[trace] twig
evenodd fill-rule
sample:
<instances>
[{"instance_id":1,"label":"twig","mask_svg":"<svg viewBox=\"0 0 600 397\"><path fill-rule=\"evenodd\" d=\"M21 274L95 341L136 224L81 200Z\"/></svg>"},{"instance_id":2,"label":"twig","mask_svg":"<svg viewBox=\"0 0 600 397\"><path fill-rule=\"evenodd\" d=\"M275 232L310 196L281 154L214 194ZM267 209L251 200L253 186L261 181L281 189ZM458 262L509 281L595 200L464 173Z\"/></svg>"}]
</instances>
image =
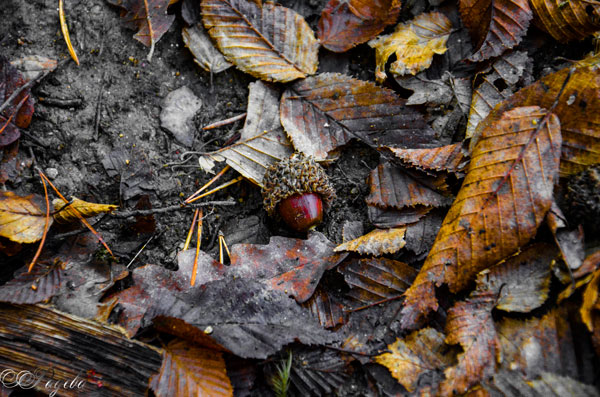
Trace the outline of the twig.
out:
<instances>
[{"instance_id":1,"label":"twig","mask_svg":"<svg viewBox=\"0 0 600 397\"><path fill-rule=\"evenodd\" d=\"M164 213L182 210L193 209L210 206L226 206L237 205L236 201L211 201L188 205L183 206L181 205L176 205L165 207L146 210L117 211L112 214L113 217L119 219L123 219L135 216L145 216L154 214L159 213Z\"/></svg>"},{"instance_id":2,"label":"twig","mask_svg":"<svg viewBox=\"0 0 600 397\"><path fill-rule=\"evenodd\" d=\"M40 97L39 102L47 106L52 106L56 107L69 109L70 108L80 108L83 104L83 100L79 98L70 99L66 99L46 97Z\"/></svg>"},{"instance_id":3,"label":"twig","mask_svg":"<svg viewBox=\"0 0 600 397\"><path fill-rule=\"evenodd\" d=\"M204 131L220 127L236 122L236 121L244 119L248 113L244 113L239 115L223 120L210 124L202 128Z\"/></svg>"}]
</instances>

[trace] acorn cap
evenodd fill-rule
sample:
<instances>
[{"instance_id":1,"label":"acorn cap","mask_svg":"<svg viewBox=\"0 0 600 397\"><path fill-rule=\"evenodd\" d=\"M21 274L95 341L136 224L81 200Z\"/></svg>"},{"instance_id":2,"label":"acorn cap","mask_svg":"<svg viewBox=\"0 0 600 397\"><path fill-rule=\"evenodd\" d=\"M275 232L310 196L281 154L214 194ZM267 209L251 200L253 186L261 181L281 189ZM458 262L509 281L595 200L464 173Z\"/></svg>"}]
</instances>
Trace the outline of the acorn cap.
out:
<instances>
[{"instance_id":1,"label":"acorn cap","mask_svg":"<svg viewBox=\"0 0 600 397\"><path fill-rule=\"evenodd\" d=\"M311 193L318 193L327 207L335 197L335 190L329 185L329 180L325 171L311 156L307 156L302 153L295 153L289 158L283 160L270 166L267 170L263 179L263 187L262 191L264 208L271 217L276 213L277 205L283 200L296 194Z\"/></svg>"}]
</instances>

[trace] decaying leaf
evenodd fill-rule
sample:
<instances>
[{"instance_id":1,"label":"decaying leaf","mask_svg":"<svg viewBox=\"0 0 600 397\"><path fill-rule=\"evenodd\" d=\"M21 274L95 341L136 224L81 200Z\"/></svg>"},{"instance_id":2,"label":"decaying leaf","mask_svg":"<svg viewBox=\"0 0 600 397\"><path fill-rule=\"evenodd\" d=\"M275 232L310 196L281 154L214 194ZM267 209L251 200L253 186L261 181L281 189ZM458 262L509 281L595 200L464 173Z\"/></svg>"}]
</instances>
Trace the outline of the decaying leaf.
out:
<instances>
[{"instance_id":1,"label":"decaying leaf","mask_svg":"<svg viewBox=\"0 0 600 397\"><path fill-rule=\"evenodd\" d=\"M227 61L224 57L214 46L204 28L199 24L188 27L184 27L182 30L182 37L185 44L193 55L196 63L205 70L212 73L219 73L227 69L233 65Z\"/></svg>"},{"instance_id":2,"label":"decaying leaf","mask_svg":"<svg viewBox=\"0 0 600 397\"><path fill-rule=\"evenodd\" d=\"M501 358L501 347L491 314L492 309L496 300L496 293L487 291L486 292L474 291L466 301L459 302L449 309L445 329L447 335L446 344L460 344L465 352L458 355L458 363L454 366L447 368L444 372L446 378L440 385L440 394L445 395L451 395L465 392L472 386L495 373L497 363Z\"/></svg>"},{"instance_id":3,"label":"decaying leaf","mask_svg":"<svg viewBox=\"0 0 600 397\"><path fill-rule=\"evenodd\" d=\"M420 73L415 76L398 76L394 79L404 88L415 92L407 99L407 105L415 105L424 104L441 106L451 104L454 98L464 114L467 114L471 100L472 91L470 81L466 78L455 78L450 72L446 71L441 78L433 80L427 78L426 72Z\"/></svg>"},{"instance_id":4,"label":"decaying leaf","mask_svg":"<svg viewBox=\"0 0 600 397\"><path fill-rule=\"evenodd\" d=\"M473 61L480 61L501 55L505 51L512 48L518 44L526 32L533 14L527 0L461 0L459 7L463 22L470 32L476 51L469 59Z\"/></svg>"},{"instance_id":5,"label":"decaying leaf","mask_svg":"<svg viewBox=\"0 0 600 397\"><path fill-rule=\"evenodd\" d=\"M472 138L475 132L477 126L490 112L497 104L511 96L516 89L516 85L524 74L530 59L525 52L515 51L500 58L493 63L489 72L481 75L482 83L474 90L469 113L466 132L466 138ZM472 143L471 149L475 146Z\"/></svg>"},{"instance_id":6,"label":"decaying leaf","mask_svg":"<svg viewBox=\"0 0 600 397\"><path fill-rule=\"evenodd\" d=\"M138 146L130 150L119 148L100 154L102 165L109 177L114 178L119 182L119 190L123 200L128 200L138 195L143 195L153 193L156 187L154 180L153 169L145 152Z\"/></svg>"},{"instance_id":7,"label":"decaying leaf","mask_svg":"<svg viewBox=\"0 0 600 397\"><path fill-rule=\"evenodd\" d=\"M347 295L363 304L367 304L399 296L403 294L413 281L417 273L415 269L405 263L385 258L370 258L368 259L354 259L340 266L337 270L343 275L346 282L352 288Z\"/></svg>"},{"instance_id":8,"label":"decaying leaf","mask_svg":"<svg viewBox=\"0 0 600 397\"><path fill-rule=\"evenodd\" d=\"M0 146L6 146L20 138L20 132L19 128L25 128L29 126L34 111L33 100L31 97L29 89L25 89L13 99L0 114ZM22 75L5 57L0 55L0 104L2 104L17 90L26 83Z\"/></svg>"},{"instance_id":9,"label":"decaying leaf","mask_svg":"<svg viewBox=\"0 0 600 397\"><path fill-rule=\"evenodd\" d=\"M583 293L583 302L580 309L580 313L582 320L590 332L597 332L597 328L600 323L600 268L593 273L593 274Z\"/></svg>"},{"instance_id":10,"label":"decaying leaf","mask_svg":"<svg viewBox=\"0 0 600 397\"><path fill-rule=\"evenodd\" d=\"M441 171L457 173L463 170L468 163L468 159L465 155L461 143L454 144L428 149L412 149L390 148L385 148L382 150L389 150L399 160L408 167L416 167L417 169L429 171Z\"/></svg>"},{"instance_id":11,"label":"decaying leaf","mask_svg":"<svg viewBox=\"0 0 600 397\"><path fill-rule=\"evenodd\" d=\"M567 1L557 0L531 0L531 6L536 17L535 22L555 39L562 42L566 42L574 40L580 40L592 34L600 29L600 4L594 1L578 0L571 0Z\"/></svg>"},{"instance_id":12,"label":"decaying leaf","mask_svg":"<svg viewBox=\"0 0 600 397\"><path fill-rule=\"evenodd\" d=\"M378 256L387 253L394 253L403 248L406 243L404 239L406 228L393 228L385 230L376 229L356 239L342 244L336 247L334 251L353 251L364 255L366 254Z\"/></svg>"},{"instance_id":13,"label":"decaying leaf","mask_svg":"<svg viewBox=\"0 0 600 397\"><path fill-rule=\"evenodd\" d=\"M70 203L65 203L62 199L58 198L54 199L52 202L55 212L53 216L57 223L67 223L76 221L80 218L76 214L78 213L84 217L92 217L104 213L110 213L119 207L116 205L92 203L84 201L75 197L72 197Z\"/></svg>"},{"instance_id":14,"label":"decaying leaf","mask_svg":"<svg viewBox=\"0 0 600 397\"><path fill-rule=\"evenodd\" d=\"M159 373L150 378L150 387L157 397L180 396L195 396L199 395L216 396L233 396L233 389L226 372L225 362L220 352L194 346L184 341L175 339L167 345Z\"/></svg>"},{"instance_id":15,"label":"decaying leaf","mask_svg":"<svg viewBox=\"0 0 600 397\"><path fill-rule=\"evenodd\" d=\"M317 396L332 395L339 391L342 386L348 381L348 374L346 370L347 362L334 351L321 349L297 348L292 351L293 358L290 377L290 395L303 396Z\"/></svg>"},{"instance_id":16,"label":"decaying leaf","mask_svg":"<svg viewBox=\"0 0 600 397\"><path fill-rule=\"evenodd\" d=\"M600 98L598 94L600 90L600 57L595 56L586 58L569 67L563 69L544 77L533 84L522 89L494 109L492 113L496 116L516 106L539 106L549 109L558 98L558 102L553 111L560 120L561 133L563 142L562 147L560 167L560 176L567 176L582 171L588 166L600 163ZM482 130L478 127L474 135L475 139Z\"/></svg>"},{"instance_id":17,"label":"decaying leaf","mask_svg":"<svg viewBox=\"0 0 600 397\"><path fill-rule=\"evenodd\" d=\"M272 3L261 4L261 1L236 0L202 0L201 5L204 25L220 50L230 62L236 65L239 69L256 77L268 81L287 82L313 74L317 71L318 42L309 26L303 18L291 9Z\"/></svg>"},{"instance_id":18,"label":"decaying leaf","mask_svg":"<svg viewBox=\"0 0 600 397\"><path fill-rule=\"evenodd\" d=\"M499 395L530 396L561 397L566 396L583 396L596 397L600 395L597 389L592 385L588 385L578 381L571 377L561 376L555 373L547 372L542 373L539 378L533 380L529 380L521 373L517 371L512 372L504 371L499 371L493 378L493 380L484 384L481 391L487 392L491 395L502 393Z\"/></svg>"},{"instance_id":19,"label":"decaying leaf","mask_svg":"<svg viewBox=\"0 0 600 397\"><path fill-rule=\"evenodd\" d=\"M334 296L321 287L318 287L310 299L301 304L309 310L313 317L315 317L324 328L331 329L343 324L346 322L346 315L343 304Z\"/></svg>"},{"instance_id":20,"label":"decaying leaf","mask_svg":"<svg viewBox=\"0 0 600 397\"><path fill-rule=\"evenodd\" d=\"M288 157L294 152L290 142L282 128L279 115L279 93L275 88L260 81L249 84L248 107L246 121L239 141L213 153L199 158L220 161L225 160L231 167L250 180L260 186L267 168L276 162Z\"/></svg>"},{"instance_id":21,"label":"decaying leaf","mask_svg":"<svg viewBox=\"0 0 600 397\"><path fill-rule=\"evenodd\" d=\"M194 92L187 86L182 86L168 93L163 100L161 105L162 109L160 115L160 119L161 127L170 132L177 142L187 147L191 147L194 142L194 133L196 129L194 125L194 117L202 107L202 100L194 94Z\"/></svg>"},{"instance_id":22,"label":"decaying leaf","mask_svg":"<svg viewBox=\"0 0 600 397\"><path fill-rule=\"evenodd\" d=\"M576 270L581 267L585 258L584 233L582 225L578 227L570 229L567 226L567 220L557 203L553 202L552 206L546 217L546 222L552 233L556 244L560 251L563 260L570 270Z\"/></svg>"},{"instance_id":23,"label":"decaying leaf","mask_svg":"<svg viewBox=\"0 0 600 397\"><path fill-rule=\"evenodd\" d=\"M59 290L61 282L64 277L63 264L59 259L53 262L38 261L32 271L28 273L28 266L25 266L17 271L15 278L0 287L0 301L18 304L31 304L45 301L55 295Z\"/></svg>"},{"instance_id":24,"label":"decaying leaf","mask_svg":"<svg viewBox=\"0 0 600 397\"><path fill-rule=\"evenodd\" d=\"M52 71L56 69L58 65L57 60L48 58L40 55L28 55L12 61L10 63L22 73L24 79L27 81L34 79L46 71Z\"/></svg>"},{"instance_id":25,"label":"decaying leaf","mask_svg":"<svg viewBox=\"0 0 600 397\"><path fill-rule=\"evenodd\" d=\"M321 45L331 51L336 52L344 52L357 45L366 42L383 31L386 26L395 22L398 17L401 6L401 0L376 0L372 1L350 0L330 0L325 7L322 12L318 27L318 35Z\"/></svg>"},{"instance_id":26,"label":"decaying leaf","mask_svg":"<svg viewBox=\"0 0 600 397\"><path fill-rule=\"evenodd\" d=\"M8 191L0 191L0 235L16 242L23 243L33 243L41 239L45 229L46 219L45 201L43 197L33 194L26 196L19 196L12 192ZM48 221L52 224L52 218Z\"/></svg>"},{"instance_id":27,"label":"decaying leaf","mask_svg":"<svg viewBox=\"0 0 600 397\"><path fill-rule=\"evenodd\" d=\"M448 352L444 342L444 335L432 328L425 328L421 330L413 332L403 339L398 339L392 344L388 346L390 353L385 353L375 357L375 361L389 369L390 373L411 393L415 390L420 376L427 373L434 373L439 370L447 367L452 364L452 357Z\"/></svg>"},{"instance_id":28,"label":"decaying leaf","mask_svg":"<svg viewBox=\"0 0 600 397\"><path fill-rule=\"evenodd\" d=\"M394 33L379 37L369 42L370 46L376 50L376 70L375 74L377 81L381 82L386 79L385 66L389 57L395 53L397 60L390 67L390 72L395 75L415 74L426 69L430 66L435 54L443 54L447 51L446 43L452 29L452 23L444 14L436 12L421 14L409 22L399 24Z\"/></svg>"},{"instance_id":29,"label":"decaying leaf","mask_svg":"<svg viewBox=\"0 0 600 397\"><path fill-rule=\"evenodd\" d=\"M417 222L431 211L432 207L420 205L413 207L409 207L398 209L392 207L382 208L372 205L368 205L368 216L371 223L376 227L380 229L396 228Z\"/></svg>"},{"instance_id":30,"label":"decaying leaf","mask_svg":"<svg viewBox=\"0 0 600 397\"><path fill-rule=\"evenodd\" d=\"M315 290L325 270L332 268L342 261L346 255L334 253L335 245L319 232L312 232L307 240L303 240L276 236L271 237L268 245L246 244L237 244L231 247L231 265L228 272L236 277L257 279L267 284L271 289L278 290L292 296L300 303L304 302L310 298Z\"/></svg>"},{"instance_id":31,"label":"decaying leaf","mask_svg":"<svg viewBox=\"0 0 600 397\"><path fill-rule=\"evenodd\" d=\"M510 255L526 244L535 234L553 200L553 187L558 174L561 139L559 122L556 116L549 114L537 107L523 107L511 110L494 119L486 119L487 128L483 129L482 136L474 150L467 174L460 190L446 217L434 244L415 282L407 292L402 321L405 327L415 326L417 319L438 307L433 286L447 283L453 292L463 289L473 278L476 273L491 266Z\"/></svg>"},{"instance_id":32,"label":"decaying leaf","mask_svg":"<svg viewBox=\"0 0 600 397\"><path fill-rule=\"evenodd\" d=\"M433 244L441 226L444 218L444 212L439 209L434 209L427 214L417 222L406 226L405 240L406 242L405 248L412 251L418 255L428 252Z\"/></svg>"},{"instance_id":33,"label":"decaying leaf","mask_svg":"<svg viewBox=\"0 0 600 397\"><path fill-rule=\"evenodd\" d=\"M379 87L370 82L358 80L341 74L326 73L294 83L284 93L281 100L281 122L296 149L319 160L327 158L328 153L345 144L354 137L374 146L394 144L404 147L426 147L435 145L436 140L434 132L416 110L407 107L402 99L391 90Z\"/></svg>"}]
</instances>

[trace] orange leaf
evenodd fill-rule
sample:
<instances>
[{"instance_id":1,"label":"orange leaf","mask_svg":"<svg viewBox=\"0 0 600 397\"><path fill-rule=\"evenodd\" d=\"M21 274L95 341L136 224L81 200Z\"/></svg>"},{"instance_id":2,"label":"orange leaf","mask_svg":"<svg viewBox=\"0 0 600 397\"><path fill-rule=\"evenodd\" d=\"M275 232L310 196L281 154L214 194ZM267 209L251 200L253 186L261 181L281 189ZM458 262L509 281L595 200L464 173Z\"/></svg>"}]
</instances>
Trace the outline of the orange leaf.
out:
<instances>
[{"instance_id":1,"label":"orange leaf","mask_svg":"<svg viewBox=\"0 0 600 397\"><path fill-rule=\"evenodd\" d=\"M175 339L166 348L159 374L152 376L149 381L150 387L158 397L179 396L187 397L204 395L209 396L233 396L233 389L229 378L226 372L225 362L221 352L193 346L184 341Z\"/></svg>"},{"instance_id":2,"label":"orange leaf","mask_svg":"<svg viewBox=\"0 0 600 397\"><path fill-rule=\"evenodd\" d=\"M461 0L459 7L463 23L468 29L477 50L469 59L473 61L481 61L493 57L501 55L504 51L512 48L518 44L527 31L530 21L533 15L527 0Z\"/></svg>"},{"instance_id":3,"label":"orange leaf","mask_svg":"<svg viewBox=\"0 0 600 397\"><path fill-rule=\"evenodd\" d=\"M398 17L401 6L400 0L373 0L369 1L359 0L330 0L325 7L322 12L318 27L318 36L322 45L329 50L335 52L344 52L357 45L367 41L383 31L386 26L395 22Z\"/></svg>"},{"instance_id":4,"label":"orange leaf","mask_svg":"<svg viewBox=\"0 0 600 397\"><path fill-rule=\"evenodd\" d=\"M32 243L41 239L44 233L46 215L44 199L40 196L32 194L27 196L19 196L12 192L8 191L4 192L0 192L0 236L6 237L13 241L21 243ZM52 223L52 219L50 219L50 224Z\"/></svg>"},{"instance_id":5,"label":"orange leaf","mask_svg":"<svg viewBox=\"0 0 600 397\"><path fill-rule=\"evenodd\" d=\"M468 160L463 151L461 142L435 148L417 149L385 148L390 151L405 165L411 167L415 167L422 170L443 171L456 173L461 171L467 165Z\"/></svg>"},{"instance_id":6,"label":"orange leaf","mask_svg":"<svg viewBox=\"0 0 600 397\"><path fill-rule=\"evenodd\" d=\"M301 16L291 9L271 3L260 5L260 1L254 2L246 0L202 0L201 5L204 25L227 60L234 64L241 70L263 80L281 82L287 82L316 73L318 61L318 43L311 28Z\"/></svg>"},{"instance_id":7,"label":"orange leaf","mask_svg":"<svg viewBox=\"0 0 600 397\"><path fill-rule=\"evenodd\" d=\"M393 229L382 230L376 229L358 238L342 244L336 247L334 251L353 251L362 254L367 254L379 256L388 253L394 253L403 248L406 243L404 239L406 228L391 228Z\"/></svg>"},{"instance_id":8,"label":"orange leaf","mask_svg":"<svg viewBox=\"0 0 600 397\"><path fill-rule=\"evenodd\" d=\"M566 42L574 40L580 40L592 34L600 29L600 4L594 1L578 0L571 0L567 1L559 0L531 0L531 5L538 25L555 39L562 42Z\"/></svg>"},{"instance_id":9,"label":"orange leaf","mask_svg":"<svg viewBox=\"0 0 600 397\"><path fill-rule=\"evenodd\" d=\"M556 116L549 114L537 107L514 108L497 119L488 119L487 126L482 132L482 136L474 150L466 177L453 205L447 214L436 240L415 282L407 292L402 321L405 327L414 326L417 320L430 311L438 309L433 286L447 283L453 293L463 289L478 272L491 266L515 252L534 236L552 202L554 184L557 176L561 141L559 122Z\"/></svg>"}]
</instances>

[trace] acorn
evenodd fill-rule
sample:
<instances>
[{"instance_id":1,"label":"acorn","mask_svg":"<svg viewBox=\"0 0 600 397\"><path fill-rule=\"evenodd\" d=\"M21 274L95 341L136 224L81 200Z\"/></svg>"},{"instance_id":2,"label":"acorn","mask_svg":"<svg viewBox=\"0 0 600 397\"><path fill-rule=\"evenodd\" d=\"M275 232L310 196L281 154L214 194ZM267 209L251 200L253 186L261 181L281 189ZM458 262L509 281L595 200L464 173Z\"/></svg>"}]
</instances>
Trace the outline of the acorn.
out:
<instances>
[{"instance_id":1,"label":"acorn","mask_svg":"<svg viewBox=\"0 0 600 397\"><path fill-rule=\"evenodd\" d=\"M324 207L329 206L335 197L334 189L330 186L329 181L324 169L310 156L306 156L301 153L295 153L290 158L279 161L268 168L263 179L263 187L262 191L264 208L270 216L278 216L291 228L300 232L305 232L315 227L322 222Z\"/></svg>"}]
</instances>

